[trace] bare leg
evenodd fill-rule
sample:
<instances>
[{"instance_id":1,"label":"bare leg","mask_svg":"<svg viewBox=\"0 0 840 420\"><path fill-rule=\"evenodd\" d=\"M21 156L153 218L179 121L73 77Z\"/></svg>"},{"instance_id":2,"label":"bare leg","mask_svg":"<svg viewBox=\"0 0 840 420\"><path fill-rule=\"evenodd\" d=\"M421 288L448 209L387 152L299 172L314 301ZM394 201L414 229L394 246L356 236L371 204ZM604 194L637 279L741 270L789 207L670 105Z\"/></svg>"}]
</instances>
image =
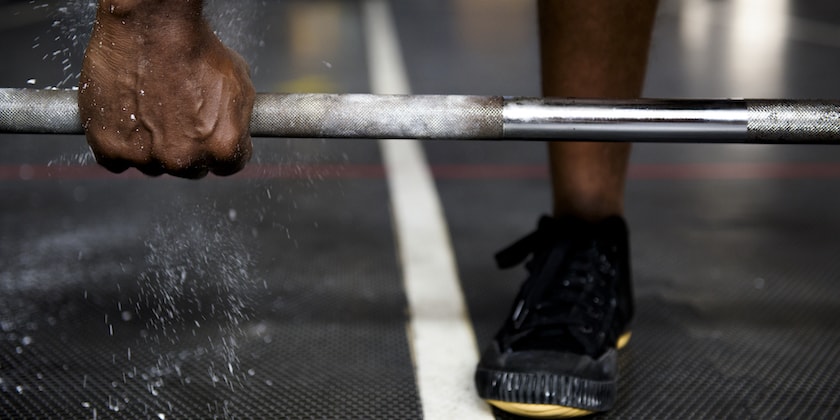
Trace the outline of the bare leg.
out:
<instances>
[{"instance_id":1,"label":"bare leg","mask_svg":"<svg viewBox=\"0 0 840 420\"><path fill-rule=\"evenodd\" d=\"M622 215L624 182L630 149L629 144L578 143L552 143L549 147L556 219L541 218L536 231L496 255L501 267L512 267L530 258L526 265L529 275L517 297L510 315L480 359L474 378L479 395L497 408L518 415L549 418L574 417L612 409L617 391L617 350L629 337L628 328L634 312L626 225L622 219L613 217ZM648 46L656 9L656 0L539 0L543 88L544 96L633 98L640 95L644 77ZM595 223L582 223L562 216L572 216Z\"/></svg>"},{"instance_id":2,"label":"bare leg","mask_svg":"<svg viewBox=\"0 0 840 420\"><path fill-rule=\"evenodd\" d=\"M539 10L543 89L543 96L590 98L634 98L641 94L645 73L649 43L658 0L614 1L570 0L539 0ZM554 142L549 144L549 149L555 216L570 215L593 221L623 213L623 195L630 145L613 143Z\"/></svg>"}]
</instances>

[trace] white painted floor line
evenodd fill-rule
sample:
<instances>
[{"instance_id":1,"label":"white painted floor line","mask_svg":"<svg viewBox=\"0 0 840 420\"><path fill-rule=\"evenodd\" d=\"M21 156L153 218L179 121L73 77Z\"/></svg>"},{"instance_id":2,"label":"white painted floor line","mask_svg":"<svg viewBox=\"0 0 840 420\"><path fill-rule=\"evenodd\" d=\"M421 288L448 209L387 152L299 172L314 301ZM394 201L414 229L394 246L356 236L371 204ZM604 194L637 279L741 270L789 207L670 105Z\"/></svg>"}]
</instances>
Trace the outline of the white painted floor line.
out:
<instances>
[{"instance_id":1,"label":"white painted floor line","mask_svg":"<svg viewBox=\"0 0 840 420\"><path fill-rule=\"evenodd\" d=\"M493 417L487 405L475 394L472 377L479 353L461 289L447 227L437 192L420 143L410 140L381 140L380 144L388 178L396 234L410 314L409 337L424 417L428 419L487 419ZM410 89L388 0L366 0L363 6L372 94L410 94Z\"/></svg>"}]
</instances>

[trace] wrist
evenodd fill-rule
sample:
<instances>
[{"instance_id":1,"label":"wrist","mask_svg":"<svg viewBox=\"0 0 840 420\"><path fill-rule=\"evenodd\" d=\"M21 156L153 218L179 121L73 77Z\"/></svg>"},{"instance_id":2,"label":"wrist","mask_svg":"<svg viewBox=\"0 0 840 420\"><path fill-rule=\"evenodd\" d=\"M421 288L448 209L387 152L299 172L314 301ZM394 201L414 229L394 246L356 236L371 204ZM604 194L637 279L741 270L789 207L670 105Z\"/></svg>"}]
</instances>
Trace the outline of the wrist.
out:
<instances>
[{"instance_id":1,"label":"wrist","mask_svg":"<svg viewBox=\"0 0 840 420\"><path fill-rule=\"evenodd\" d=\"M155 55L162 56L169 52L197 46L202 43L208 32L212 33L203 17L203 0L100 0L90 47L100 48L106 53L148 53L153 51Z\"/></svg>"},{"instance_id":2,"label":"wrist","mask_svg":"<svg viewBox=\"0 0 840 420\"><path fill-rule=\"evenodd\" d=\"M121 19L132 18L141 18L189 20L201 19L204 0L99 0L98 14L96 15L101 19L106 19L110 17Z\"/></svg>"}]
</instances>

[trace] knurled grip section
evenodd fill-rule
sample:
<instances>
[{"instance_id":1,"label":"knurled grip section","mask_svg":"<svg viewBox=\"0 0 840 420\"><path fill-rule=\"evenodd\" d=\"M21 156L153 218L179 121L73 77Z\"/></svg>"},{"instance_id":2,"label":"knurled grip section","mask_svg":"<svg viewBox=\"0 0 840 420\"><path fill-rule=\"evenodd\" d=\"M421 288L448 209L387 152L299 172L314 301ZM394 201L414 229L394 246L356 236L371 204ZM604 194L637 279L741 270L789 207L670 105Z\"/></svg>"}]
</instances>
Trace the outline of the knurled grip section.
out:
<instances>
[{"instance_id":1,"label":"knurled grip section","mask_svg":"<svg viewBox=\"0 0 840 420\"><path fill-rule=\"evenodd\" d=\"M0 89L0 132L13 133L77 134L83 133L78 108L78 92L69 90L6 89Z\"/></svg>"},{"instance_id":2,"label":"knurled grip section","mask_svg":"<svg viewBox=\"0 0 840 420\"><path fill-rule=\"evenodd\" d=\"M359 138L471 139L500 139L503 134L502 97L494 97L438 95L416 95L320 94L262 94L257 97L252 118L251 131L252 136L289 137Z\"/></svg>"},{"instance_id":3,"label":"knurled grip section","mask_svg":"<svg viewBox=\"0 0 840 420\"><path fill-rule=\"evenodd\" d=\"M750 140L759 143L774 143L837 144L840 140L840 103L825 101L756 100L748 100L747 104L748 114L748 136Z\"/></svg>"}]
</instances>

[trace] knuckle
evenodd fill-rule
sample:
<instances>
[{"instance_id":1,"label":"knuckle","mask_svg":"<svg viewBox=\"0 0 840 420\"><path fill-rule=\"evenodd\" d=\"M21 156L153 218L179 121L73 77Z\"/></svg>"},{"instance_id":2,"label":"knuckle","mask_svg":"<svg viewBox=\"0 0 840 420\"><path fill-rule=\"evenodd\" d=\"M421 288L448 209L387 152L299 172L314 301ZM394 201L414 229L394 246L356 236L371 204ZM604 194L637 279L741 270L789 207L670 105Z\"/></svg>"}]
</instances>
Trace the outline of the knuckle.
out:
<instances>
[{"instance_id":1,"label":"knuckle","mask_svg":"<svg viewBox=\"0 0 840 420\"><path fill-rule=\"evenodd\" d=\"M116 160L107 158L97 154L94 154L95 159L98 164L103 167L107 170L113 173L121 173L127 170L130 166L130 165L121 160Z\"/></svg>"},{"instance_id":2,"label":"knuckle","mask_svg":"<svg viewBox=\"0 0 840 420\"><path fill-rule=\"evenodd\" d=\"M243 169L246 164L250 159L252 154L251 137L246 135L233 138L215 145L216 147L212 150L213 165L212 170L214 174L221 175L230 175Z\"/></svg>"},{"instance_id":3,"label":"knuckle","mask_svg":"<svg viewBox=\"0 0 840 420\"><path fill-rule=\"evenodd\" d=\"M166 172L162 166L156 163L149 163L151 164L137 165L136 167L139 171L146 175L151 176L158 176L162 175Z\"/></svg>"},{"instance_id":4,"label":"knuckle","mask_svg":"<svg viewBox=\"0 0 840 420\"><path fill-rule=\"evenodd\" d=\"M92 131L88 131L86 136L88 144L98 162L110 170L116 172L121 172L130 167L142 167L149 164L151 159L148 145L143 140L142 135L130 136L125 136L116 131L108 130L101 131L96 130Z\"/></svg>"},{"instance_id":5,"label":"knuckle","mask_svg":"<svg viewBox=\"0 0 840 420\"><path fill-rule=\"evenodd\" d=\"M208 173L207 160L204 153L194 148L184 148L180 149L166 149L158 159L160 166L164 172L177 177L194 179L203 177Z\"/></svg>"}]
</instances>

